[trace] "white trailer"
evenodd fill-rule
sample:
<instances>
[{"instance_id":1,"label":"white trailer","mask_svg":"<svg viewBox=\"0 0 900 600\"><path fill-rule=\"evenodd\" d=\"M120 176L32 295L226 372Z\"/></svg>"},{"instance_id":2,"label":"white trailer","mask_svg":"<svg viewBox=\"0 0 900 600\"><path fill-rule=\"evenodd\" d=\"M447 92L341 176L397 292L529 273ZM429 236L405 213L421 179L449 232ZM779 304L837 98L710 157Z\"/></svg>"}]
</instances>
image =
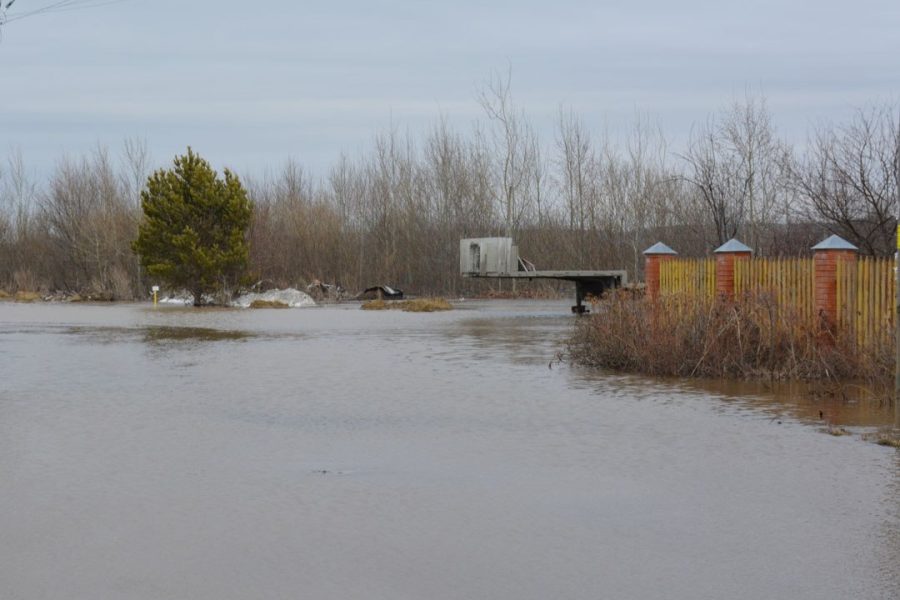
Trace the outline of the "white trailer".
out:
<instances>
[{"instance_id":1,"label":"white trailer","mask_svg":"<svg viewBox=\"0 0 900 600\"><path fill-rule=\"evenodd\" d=\"M500 237L496 238L469 238L460 240L460 271L463 276L476 278L525 279L553 279L571 281L576 284L576 304L571 310L576 313L586 312L583 302L586 295L591 294L598 296L608 289L620 287L627 283L627 272L623 270L607 270L587 271L565 270L542 271L536 270L532 264L518 256L518 248L513 242L512 238Z\"/></svg>"}]
</instances>

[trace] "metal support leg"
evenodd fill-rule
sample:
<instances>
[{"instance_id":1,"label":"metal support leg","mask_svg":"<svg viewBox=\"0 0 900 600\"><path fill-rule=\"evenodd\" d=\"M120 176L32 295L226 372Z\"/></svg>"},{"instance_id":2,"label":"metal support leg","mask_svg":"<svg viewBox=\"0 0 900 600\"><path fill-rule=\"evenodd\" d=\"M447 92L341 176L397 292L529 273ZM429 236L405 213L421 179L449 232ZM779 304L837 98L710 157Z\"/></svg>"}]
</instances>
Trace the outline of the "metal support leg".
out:
<instances>
[{"instance_id":1,"label":"metal support leg","mask_svg":"<svg viewBox=\"0 0 900 600\"><path fill-rule=\"evenodd\" d=\"M583 304L584 296L584 289L582 283L576 281L576 305L572 307L572 312L575 314L583 314L589 311L587 309Z\"/></svg>"}]
</instances>

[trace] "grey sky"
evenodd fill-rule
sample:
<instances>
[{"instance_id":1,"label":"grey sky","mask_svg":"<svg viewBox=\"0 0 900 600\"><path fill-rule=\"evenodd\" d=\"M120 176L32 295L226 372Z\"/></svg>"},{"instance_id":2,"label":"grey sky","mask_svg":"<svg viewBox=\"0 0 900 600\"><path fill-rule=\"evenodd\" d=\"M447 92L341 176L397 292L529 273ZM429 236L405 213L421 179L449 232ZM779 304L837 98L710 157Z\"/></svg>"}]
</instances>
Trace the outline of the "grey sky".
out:
<instances>
[{"instance_id":1,"label":"grey sky","mask_svg":"<svg viewBox=\"0 0 900 600\"><path fill-rule=\"evenodd\" d=\"M677 146L687 137L690 127L750 88L764 92L781 131L792 141L802 141L809 124L822 119L845 119L856 107L897 98L900 87L900 2L890 0L729 2L722 0L600 2L564 1L470 2L332 1L131 0L98 8L30 17L4 25L0 50L0 152L19 146L29 166L42 171L64 154L79 155L100 143L117 149L125 137L145 138L156 162L166 162L189 144L219 167L227 165L246 173L279 166L290 156L322 173L343 152L353 156L368 148L375 133L392 125L418 134L441 115L463 129L482 116L474 95L491 72L513 67L513 93L549 143L560 104L580 112L590 127L615 129L641 112L657 120ZM48 0L17 0L10 14L53 3Z\"/></svg>"}]
</instances>

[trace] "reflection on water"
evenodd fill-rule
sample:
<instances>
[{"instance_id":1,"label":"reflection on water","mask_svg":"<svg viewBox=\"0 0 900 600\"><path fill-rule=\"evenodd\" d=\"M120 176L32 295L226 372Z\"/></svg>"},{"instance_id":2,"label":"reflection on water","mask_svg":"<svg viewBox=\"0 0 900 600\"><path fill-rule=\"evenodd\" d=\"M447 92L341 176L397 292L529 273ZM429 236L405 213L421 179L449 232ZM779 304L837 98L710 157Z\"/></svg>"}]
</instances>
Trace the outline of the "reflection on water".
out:
<instances>
[{"instance_id":1,"label":"reflection on water","mask_svg":"<svg viewBox=\"0 0 900 600\"><path fill-rule=\"evenodd\" d=\"M456 311L441 314L369 313L350 305L286 311L151 309L145 306L0 305L0 596L15 598L558 598L900 598L900 452L862 441L859 435L836 438L819 433L823 421L867 430L891 422L891 410L863 396L811 394L806 387L651 379L579 369L556 359L573 324L566 302L466 302Z\"/></svg>"},{"instance_id":2,"label":"reflection on water","mask_svg":"<svg viewBox=\"0 0 900 600\"><path fill-rule=\"evenodd\" d=\"M144 339L149 343L158 343L176 341L195 341L204 342L213 341L244 340L252 337L255 335L245 331L223 330L201 327L176 327L154 326L143 329Z\"/></svg>"},{"instance_id":3,"label":"reflection on water","mask_svg":"<svg viewBox=\"0 0 900 600\"><path fill-rule=\"evenodd\" d=\"M890 477L885 494L888 498L886 515L879 536L880 547L878 552L880 572L886 581L897 578L897 574L900 569L900 450L894 454L893 465L893 473ZM894 597L898 597L895 592Z\"/></svg>"},{"instance_id":4,"label":"reflection on water","mask_svg":"<svg viewBox=\"0 0 900 600\"><path fill-rule=\"evenodd\" d=\"M815 382L805 383L787 383L781 382L769 383L726 381L696 383L698 388L721 394L726 401L731 400L742 402L753 408L810 422L855 427L888 427L893 425L894 415L892 403L882 393L874 392L859 384L842 384Z\"/></svg>"},{"instance_id":5,"label":"reflection on water","mask_svg":"<svg viewBox=\"0 0 900 600\"><path fill-rule=\"evenodd\" d=\"M778 418L790 418L813 424L866 428L890 427L894 424L895 414L891 402L883 393L875 392L861 385L814 382L774 382L719 380L650 378L596 372L589 369L576 370L585 381L596 381L599 387L608 386L611 378L619 388L631 390L635 395L642 395L661 385L669 388L705 394L727 406L749 409Z\"/></svg>"}]
</instances>

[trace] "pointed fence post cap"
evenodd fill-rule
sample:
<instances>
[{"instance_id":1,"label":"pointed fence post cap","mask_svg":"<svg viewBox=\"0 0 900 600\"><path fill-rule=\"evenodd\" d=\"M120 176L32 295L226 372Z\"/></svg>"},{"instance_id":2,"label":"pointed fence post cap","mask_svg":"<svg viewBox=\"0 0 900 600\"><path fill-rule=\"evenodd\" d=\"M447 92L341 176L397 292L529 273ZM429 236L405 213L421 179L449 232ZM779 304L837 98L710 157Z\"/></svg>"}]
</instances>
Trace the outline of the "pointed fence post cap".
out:
<instances>
[{"instance_id":1,"label":"pointed fence post cap","mask_svg":"<svg viewBox=\"0 0 900 600\"><path fill-rule=\"evenodd\" d=\"M714 253L753 253L752 249L736 239L737 238L733 238L715 250Z\"/></svg>"},{"instance_id":2,"label":"pointed fence post cap","mask_svg":"<svg viewBox=\"0 0 900 600\"><path fill-rule=\"evenodd\" d=\"M677 252L662 242L658 242L643 252L644 255L677 255Z\"/></svg>"},{"instance_id":3,"label":"pointed fence post cap","mask_svg":"<svg viewBox=\"0 0 900 600\"><path fill-rule=\"evenodd\" d=\"M856 246L837 235L832 235L811 248L815 251L826 250L850 250L857 251L858 249Z\"/></svg>"}]
</instances>

